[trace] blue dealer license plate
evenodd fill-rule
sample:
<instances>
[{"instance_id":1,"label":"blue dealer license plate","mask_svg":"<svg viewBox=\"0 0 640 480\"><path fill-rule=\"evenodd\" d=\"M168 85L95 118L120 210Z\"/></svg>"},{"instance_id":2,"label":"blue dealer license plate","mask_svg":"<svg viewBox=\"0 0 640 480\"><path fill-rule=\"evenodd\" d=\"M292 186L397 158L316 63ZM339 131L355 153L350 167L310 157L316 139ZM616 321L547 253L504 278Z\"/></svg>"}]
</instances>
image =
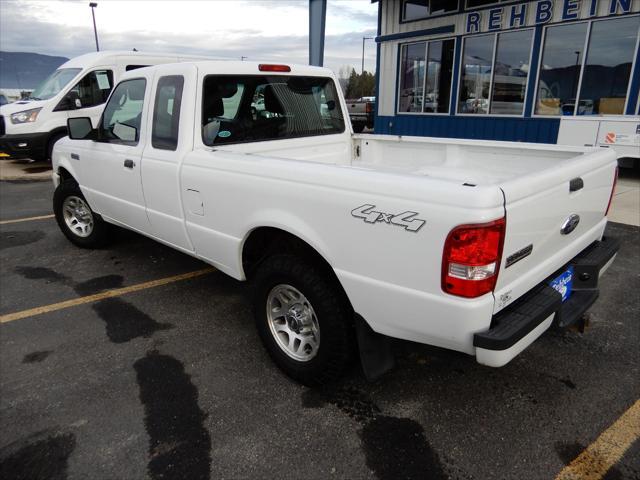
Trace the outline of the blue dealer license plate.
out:
<instances>
[{"instance_id":1,"label":"blue dealer license plate","mask_svg":"<svg viewBox=\"0 0 640 480\"><path fill-rule=\"evenodd\" d=\"M571 266L557 277L550 282L550 286L559 292L562 296L562 302L565 302L571 295L572 290L573 274L574 273L573 266Z\"/></svg>"}]
</instances>

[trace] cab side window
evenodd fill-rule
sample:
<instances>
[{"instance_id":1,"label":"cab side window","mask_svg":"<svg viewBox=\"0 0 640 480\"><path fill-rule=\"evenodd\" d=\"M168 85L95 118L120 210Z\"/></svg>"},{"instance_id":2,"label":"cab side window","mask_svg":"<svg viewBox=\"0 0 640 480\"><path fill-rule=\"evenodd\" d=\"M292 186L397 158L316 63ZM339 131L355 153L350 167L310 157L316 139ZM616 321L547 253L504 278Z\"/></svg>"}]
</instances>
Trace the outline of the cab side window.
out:
<instances>
[{"instance_id":1,"label":"cab side window","mask_svg":"<svg viewBox=\"0 0 640 480\"><path fill-rule=\"evenodd\" d=\"M179 124L180 111L184 80L183 76L166 76L159 79L155 99L152 130L152 146L157 149L172 150L176 150L178 142Z\"/></svg>"},{"instance_id":2,"label":"cab side window","mask_svg":"<svg viewBox=\"0 0 640 480\"><path fill-rule=\"evenodd\" d=\"M87 108L103 104L107 99L113 86L113 74L111 70L95 70L86 75L71 89L69 93L74 96L75 108Z\"/></svg>"},{"instance_id":3,"label":"cab side window","mask_svg":"<svg viewBox=\"0 0 640 480\"><path fill-rule=\"evenodd\" d=\"M146 80L142 78L122 81L115 89L105 108L100 126L99 136L102 141L117 143L124 143L128 145L137 145L139 139L146 84Z\"/></svg>"}]
</instances>

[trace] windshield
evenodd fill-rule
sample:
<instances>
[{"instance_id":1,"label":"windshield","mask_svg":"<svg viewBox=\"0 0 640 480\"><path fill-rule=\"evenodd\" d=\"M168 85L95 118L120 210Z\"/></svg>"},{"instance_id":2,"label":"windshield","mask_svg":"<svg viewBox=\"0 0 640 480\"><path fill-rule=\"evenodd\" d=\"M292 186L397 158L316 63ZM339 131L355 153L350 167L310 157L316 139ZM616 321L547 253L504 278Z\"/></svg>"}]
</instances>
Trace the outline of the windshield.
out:
<instances>
[{"instance_id":1,"label":"windshield","mask_svg":"<svg viewBox=\"0 0 640 480\"><path fill-rule=\"evenodd\" d=\"M69 68L65 69L59 69L54 72L37 87L30 96L31 99L38 100L46 100L51 98L58 94L81 70L80 68Z\"/></svg>"}]
</instances>

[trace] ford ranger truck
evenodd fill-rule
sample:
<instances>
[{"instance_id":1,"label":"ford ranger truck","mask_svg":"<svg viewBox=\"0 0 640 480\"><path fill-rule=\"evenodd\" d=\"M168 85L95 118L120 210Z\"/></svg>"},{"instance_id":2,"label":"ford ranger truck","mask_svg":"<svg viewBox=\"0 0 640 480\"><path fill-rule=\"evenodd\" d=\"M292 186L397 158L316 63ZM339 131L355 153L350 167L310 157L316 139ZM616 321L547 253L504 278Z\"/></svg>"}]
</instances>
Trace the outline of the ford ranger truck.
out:
<instances>
[{"instance_id":1,"label":"ford ranger truck","mask_svg":"<svg viewBox=\"0 0 640 480\"><path fill-rule=\"evenodd\" d=\"M126 73L112 91L96 129L88 118L68 119L69 138L61 140L54 149L54 211L61 230L78 247L94 248L106 244L112 225L128 228L208 263L239 281L250 280L257 332L277 366L303 384L324 384L338 377L359 350L365 374L372 379L393 364L386 339L393 337L463 352L492 368L505 365L551 327L565 328L577 323L598 296L599 286L619 247L616 239L603 237L617 173L615 154L608 150L567 146L376 135L357 136L351 131L345 102L333 74L328 69L306 66L214 61L160 65ZM260 115L255 108L258 99L265 105Z\"/></svg>"}]
</instances>

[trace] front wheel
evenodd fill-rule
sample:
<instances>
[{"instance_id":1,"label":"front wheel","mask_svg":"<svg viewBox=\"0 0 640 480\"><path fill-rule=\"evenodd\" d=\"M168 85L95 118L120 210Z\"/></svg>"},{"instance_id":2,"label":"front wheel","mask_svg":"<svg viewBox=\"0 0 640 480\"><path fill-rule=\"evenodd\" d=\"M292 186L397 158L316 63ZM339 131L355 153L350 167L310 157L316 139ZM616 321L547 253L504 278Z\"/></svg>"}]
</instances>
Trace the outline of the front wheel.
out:
<instances>
[{"instance_id":1,"label":"front wheel","mask_svg":"<svg viewBox=\"0 0 640 480\"><path fill-rule=\"evenodd\" d=\"M70 178L60 183L54 192L53 205L56 220L63 233L71 242L80 247L87 248L97 248L106 244L109 239L109 225L90 208L77 183Z\"/></svg>"},{"instance_id":2,"label":"front wheel","mask_svg":"<svg viewBox=\"0 0 640 480\"><path fill-rule=\"evenodd\" d=\"M353 350L353 315L345 295L335 280L321 270L323 269L303 258L286 254L268 257L258 268L254 280L254 311L258 332L268 352L278 367L295 380L310 386L324 385L340 377L351 361Z\"/></svg>"}]
</instances>

